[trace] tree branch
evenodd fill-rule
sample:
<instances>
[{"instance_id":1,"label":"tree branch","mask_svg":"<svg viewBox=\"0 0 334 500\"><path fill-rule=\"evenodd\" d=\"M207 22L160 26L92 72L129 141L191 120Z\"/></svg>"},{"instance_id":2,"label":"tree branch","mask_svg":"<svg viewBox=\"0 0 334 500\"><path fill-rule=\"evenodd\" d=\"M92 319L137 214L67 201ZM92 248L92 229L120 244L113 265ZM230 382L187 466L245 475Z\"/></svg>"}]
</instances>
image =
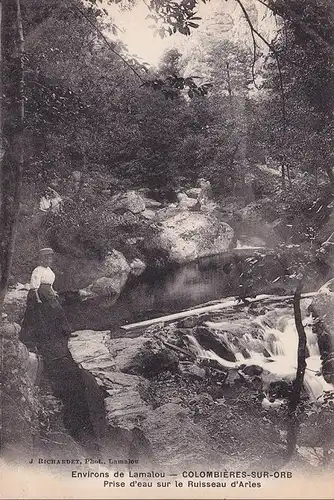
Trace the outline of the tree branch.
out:
<instances>
[{"instance_id":1,"label":"tree branch","mask_svg":"<svg viewBox=\"0 0 334 500\"><path fill-rule=\"evenodd\" d=\"M273 54L275 58L279 75L280 88L282 105L283 130L283 142L285 142L286 120L286 109L285 96L284 92L282 71L278 53L275 48L254 26L250 18L248 13L241 0L235 0L240 7L250 28L252 36L254 43L255 35L266 45Z\"/></svg>"},{"instance_id":2,"label":"tree branch","mask_svg":"<svg viewBox=\"0 0 334 500\"><path fill-rule=\"evenodd\" d=\"M296 329L298 334L297 368L296 375L293 385L293 387L288 406L288 419L287 450L288 458L291 458L296 448L298 429L298 417L297 419L296 411L300 402L301 391L303 386L304 378L306 367L306 354L307 340L302 320L300 305L302 283L300 283L297 288L294 295L294 312Z\"/></svg>"},{"instance_id":3,"label":"tree branch","mask_svg":"<svg viewBox=\"0 0 334 500\"><path fill-rule=\"evenodd\" d=\"M78 12L79 12L81 16L85 18L86 20L94 29L99 35L104 42L108 47L111 52L115 54L118 58L122 60L125 65L143 82L145 81L136 69L119 53L114 49L112 45L107 38L96 24L87 16L85 12L81 10L78 6L73 3L72 4L73 8Z\"/></svg>"},{"instance_id":4,"label":"tree branch","mask_svg":"<svg viewBox=\"0 0 334 500\"><path fill-rule=\"evenodd\" d=\"M308 24L301 20L299 15L285 2L277 0L275 1L269 0L267 4L264 0L257 0L257 2L261 4L270 10L275 14L273 15L279 15L282 19L291 21L299 27L306 34L324 48L329 51L333 53L333 48L329 42L328 42L312 28Z\"/></svg>"}]
</instances>

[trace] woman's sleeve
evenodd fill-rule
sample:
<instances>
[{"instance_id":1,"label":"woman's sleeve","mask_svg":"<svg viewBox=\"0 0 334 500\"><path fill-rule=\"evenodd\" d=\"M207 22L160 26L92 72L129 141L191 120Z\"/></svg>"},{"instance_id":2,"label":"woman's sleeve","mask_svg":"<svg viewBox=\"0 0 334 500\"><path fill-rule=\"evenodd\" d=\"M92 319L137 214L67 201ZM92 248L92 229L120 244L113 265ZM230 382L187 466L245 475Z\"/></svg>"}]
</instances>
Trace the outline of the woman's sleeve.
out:
<instances>
[{"instance_id":1,"label":"woman's sleeve","mask_svg":"<svg viewBox=\"0 0 334 500\"><path fill-rule=\"evenodd\" d=\"M41 283L41 279L40 270L38 267L34 269L31 276L30 285L30 289L35 290L37 290L39 287Z\"/></svg>"}]
</instances>

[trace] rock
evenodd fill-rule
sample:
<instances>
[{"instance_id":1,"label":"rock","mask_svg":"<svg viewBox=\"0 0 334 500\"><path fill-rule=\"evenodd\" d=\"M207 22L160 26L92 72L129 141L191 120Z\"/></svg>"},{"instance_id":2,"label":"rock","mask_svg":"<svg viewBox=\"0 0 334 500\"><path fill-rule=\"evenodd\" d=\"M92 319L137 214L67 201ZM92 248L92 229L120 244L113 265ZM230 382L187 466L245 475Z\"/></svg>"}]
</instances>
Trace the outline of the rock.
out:
<instances>
[{"instance_id":1,"label":"rock","mask_svg":"<svg viewBox=\"0 0 334 500\"><path fill-rule=\"evenodd\" d=\"M200 209L206 211L213 211L216 207L215 203L212 200L212 189L210 181L207 180L203 178L202 178L198 180L200 188L200 191L197 199L200 205Z\"/></svg>"},{"instance_id":2,"label":"rock","mask_svg":"<svg viewBox=\"0 0 334 500\"><path fill-rule=\"evenodd\" d=\"M28 358L26 364L26 372L32 384L36 384L37 385L39 381L38 379L40 375L40 373L42 369L41 360L37 357L36 353L28 352Z\"/></svg>"},{"instance_id":3,"label":"rock","mask_svg":"<svg viewBox=\"0 0 334 500\"><path fill-rule=\"evenodd\" d=\"M237 338L242 339L245 334L257 338L263 333L263 330L259 324L248 319L239 319L236 321L216 321L218 322L211 321L207 321L203 324L211 329L214 329L217 333L226 334L231 338Z\"/></svg>"},{"instance_id":4,"label":"rock","mask_svg":"<svg viewBox=\"0 0 334 500\"><path fill-rule=\"evenodd\" d=\"M130 267L126 259L122 253L116 250L111 250L113 251L109 252L103 262L103 268L105 277L110 277L115 278L116 276L121 278L119 280L126 279L130 271Z\"/></svg>"},{"instance_id":5,"label":"rock","mask_svg":"<svg viewBox=\"0 0 334 500\"><path fill-rule=\"evenodd\" d=\"M125 373L119 372L109 371L94 369L93 371L94 375L97 379L98 383L106 389L112 390L113 394L124 391L130 389L134 390L138 390L143 387L148 388L149 384L149 381L143 378L136 375L130 375Z\"/></svg>"},{"instance_id":6,"label":"rock","mask_svg":"<svg viewBox=\"0 0 334 500\"><path fill-rule=\"evenodd\" d=\"M242 370L243 373L248 376L254 376L261 375L263 371L263 369L261 366L255 365L246 365Z\"/></svg>"},{"instance_id":7,"label":"rock","mask_svg":"<svg viewBox=\"0 0 334 500\"><path fill-rule=\"evenodd\" d=\"M190 198L184 193L178 193L177 197L178 201L178 207L181 209L189 210L194 209L197 205L198 207L198 202L192 198Z\"/></svg>"},{"instance_id":8,"label":"rock","mask_svg":"<svg viewBox=\"0 0 334 500\"><path fill-rule=\"evenodd\" d=\"M119 392L119 393L105 399L105 406L108 424L112 427L120 427L123 429L131 430L139 426L142 420L148 416L151 409L141 398L137 391L129 389L129 390Z\"/></svg>"},{"instance_id":9,"label":"rock","mask_svg":"<svg viewBox=\"0 0 334 500\"><path fill-rule=\"evenodd\" d=\"M192 399L189 402L190 405L205 405L212 404L213 402L213 398L210 394L206 393L202 393L197 395Z\"/></svg>"},{"instance_id":10,"label":"rock","mask_svg":"<svg viewBox=\"0 0 334 500\"><path fill-rule=\"evenodd\" d=\"M200 326L193 329L193 334L196 339L201 345L205 350L211 350L215 353L222 358L232 362L236 361L235 355L227 344L227 343L206 327Z\"/></svg>"},{"instance_id":11,"label":"rock","mask_svg":"<svg viewBox=\"0 0 334 500\"><path fill-rule=\"evenodd\" d=\"M245 359L249 359L251 356L249 352L246 348L242 347L241 346L240 351L241 353Z\"/></svg>"},{"instance_id":12,"label":"rock","mask_svg":"<svg viewBox=\"0 0 334 500\"><path fill-rule=\"evenodd\" d=\"M186 195L190 198L196 199L197 200L199 195L201 191L201 188L198 188L194 187L185 191Z\"/></svg>"},{"instance_id":13,"label":"rock","mask_svg":"<svg viewBox=\"0 0 334 500\"><path fill-rule=\"evenodd\" d=\"M200 319L199 315L194 315L196 316L190 316L186 318L182 319L178 321L177 326L179 328L192 328L198 325L200 321Z\"/></svg>"},{"instance_id":14,"label":"rock","mask_svg":"<svg viewBox=\"0 0 334 500\"><path fill-rule=\"evenodd\" d=\"M27 373L29 366L29 355L26 348L19 340L19 326L14 323L9 322L5 314L3 314L0 319L1 370L1 454L2 458L14 464L24 457L32 456L34 448L34 430L38 425L36 408L38 407L39 403L33 384Z\"/></svg>"},{"instance_id":15,"label":"rock","mask_svg":"<svg viewBox=\"0 0 334 500\"><path fill-rule=\"evenodd\" d=\"M113 278L102 277L94 281L86 290L86 292L91 292L92 295L97 295L101 297L107 297L114 298L120 294L116 289L115 282ZM82 291L81 294L83 296Z\"/></svg>"},{"instance_id":16,"label":"rock","mask_svg":"<svg viewBox=\"0 0 334 500\"><path fill-rule=\"evenodd\" d=\"M69 339L69 348L74 360L84 368L94 374L104 371L108 372L114 370L114 363L112 358L106 345L110 335L110 331L99 332L91 330L84 330L75 332L79 337Z\"/></svg>"},{"instance_id":17,"label":"rock","mask_svg":"<svg viewBox=\"0 0 334 500\"><path fill-rule=\"evenodd\" d=\"M316 317L319 321L319 324L315 324L316 333L321 334L321 330L325 329L327 333L331 334L331 345L333 352L334 350L334 294L329 292L327 293L323 286L317 295L313 299L309 307L309 313L310 311L315 319Z\"/></svg>"},{"instance_id":18,"label":"rock","mask_svg":"<svg viewBox=\"0 0 334 500\"><path fill-rule=\"evenodd\" d=\"M156 212L152 210L146 209L145 210L145 211L141 213L142 217L143 217L148 220L152 220L156 216Z\"/></svg>"},{"instance_id":19,"label":"rock","mask_svg":"<svg viewBox=\"0 0 334 500\"><path fill-rule=\"evenodd\" d=\"M160 346L156 341L142 336L133 339L127 338L110 340L107 345L113 361L114 370L120 371L124 373L140 375L150 378L160 373L168 371L174 372L178 371L178 356L170 350Z\"/></svg>"},{"instance_id":20,"label":"rock","mask_svg":"<svg viewBox=\"0 0 334 500\"><path fill-rule=\"evenodd\" d=\"M139 194L134 191L129 191L127 192L118 194L112 197L108 205L108 207L111 211L119 213L124 213L128 211L132 212L134 214L138 214L145 211L145 202L143 198Z\"/></svg>"},{"instance_id":21,"label":"rock","mask_svg":"<svg viewBox=\"0 0 334 500\"><path fill-rule=\"evenodd\" d=\"M144 196L142 198L145 204L145 208L148 209L158 209L162 207L162 203L160 202Z\"/></svg>"},{"instance_id":22,"label":"rock","mask_svg":"<svg viewBox=\"0 0 334 500\"><path fill-rule=\"evenodd\" d=\"M138 258L135 258L131 263L130 265L131 273L132 274L136 276L140 276L145 270L147 266L146 265L143 261Z\"/></svg>"},{"instance_id":23,"label":"rock","mask_svg":"<svg viewBox=\"0 0 334 500\"><path fill-rule=\"evenodd\" d=\"M8 316L9 321L20 321L24 314L28 292L30 288L29 284L23 285L18 283L15 288L10 288L5 297L4 304L4 310Z\"/></svg>"},{"instance_id":24,"label":"rock","mask_svg":"<svg viewBox=\"0 0 334 500\"><path fill-rule=\"evenodd\" d=\"M61 461L72 460L74 455L84 464L86 452L78 443L78 442L71 437L66 432L58 431L48 431L48 439L45 439L35 436L35 449L38 449L38 456L43 459L48 460L52 457L54 460L59 460L59 464L46 465L47 461L43 467L52 469L52 471L58 471L62 469L62 473L66 473L69 465ZM78 464L77 467L79 470L85 468L85 466Z\"/></svg>"},{"instance_id":25,"label":"rock","mask_svg":"<svg viewBox=\"0 0 334 500\"><path fill-rule=\"evenodd\" d=\"M87 287L79 291L82 298L95 297L93 296L110 297L116 299L122 290L130 274L131 268L123 254L118 251L114 250L109 252L104 260L99 267L100 272L104 274L96 279Z\"/></svg>"},{"instance_id":26,"label":"rock","mask_svg":"<svg viewBox=\"0 0 334 500\"><path fill-rule=\"evenodd\" d=\"M206 373L205 369L198 366L199 365L192 364L190 365L183 366L181 371L184 376L188 376L191 378L202 380L206 378Z\"/></svg>"},{"instance_id":27,"label":"rock","mask_svg":"<svg viewBox=\"0 0 334 500\"><path fill-rule=\"evenodd\" d=\"M271 358L271 355L269 351L264 347L262 352L264 357L267 358Z\"/></svg>"},{"instance_id":28,"label":"rock","mask_svg":"<svg viewBox=\"0 0 334 500\"><path fill-rule=\"evenodd\" d=\"M126 259L122 253L116 250L109 251L103 259L92 259L84 257L79 257L75 255L75 249L72 254L72 246L70 250L65 250L63 254L57 253L55 256L55 262L53 269L56 275L56 289L60 291L73 291L84 290L97 279L105 277L114 279L114 289L119 292L123 287L130 273L130 267Z\"/></svg>"},{"instance_id":29,"label":"rock","mask_svg":"<svg viewBox=\"0 0 334 500\"><path fill-rule=\"evenodd\" d=\"M166 467L167 463L171 471L178 470L181 466L183 471L189 468L194 471L198 467L208 466L212 467L216 466L220 463L224 463L224 459L219 452L215 451L213 441L206 433L202 426L193 423L188 414L187 410L183 409L179 404L168 403L150 412L143 422L141 427L145 437L148 441L157 465Z\"/></svg>"},{"instance_id":30,"label":"rock","mask_svg":"<svg viewBox=\"0 0 334 500\"><path fill-rule=\"evenodd\" d=\"M329 383L333 384L334 382L334 358L330 358L323 362L321 372L322 370L322 374L326 382Z\"/></svg>"},{"instance_id":31,"label":"rock","mask_svg":"<svg viewBox=\"0 0 334 500\"><path fill-rule=\"evenodd\" d=\"M159 248L167 252L171 261L179 263L183 263L191 261L201 257L217 254L228 250L234 246L234 231L230 226L211 215L200 213L194 213L187 210L181 210L169 209L159 216L160 228L161 232L157 239Z\"/></svg>"}]
</instances>

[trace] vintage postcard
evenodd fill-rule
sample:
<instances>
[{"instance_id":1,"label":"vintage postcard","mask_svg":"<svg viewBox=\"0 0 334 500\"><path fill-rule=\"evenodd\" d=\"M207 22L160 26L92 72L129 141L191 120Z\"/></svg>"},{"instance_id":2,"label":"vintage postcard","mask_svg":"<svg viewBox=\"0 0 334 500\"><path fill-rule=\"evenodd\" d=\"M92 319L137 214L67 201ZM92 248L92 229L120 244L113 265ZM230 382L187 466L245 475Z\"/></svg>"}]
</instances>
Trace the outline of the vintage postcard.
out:
<instances>
[{"instance_id":1,"label":"vintage postcard","mask_svg":"<svg viewBox=\"0 0 334 500\"><path fill-rule=\"evenodd\" d=\"M1 0L0 5L0 489L1 499L332 499L334 495L334 293L333 54L334 14L330 0Z\"/></svg>"}]
</instances>

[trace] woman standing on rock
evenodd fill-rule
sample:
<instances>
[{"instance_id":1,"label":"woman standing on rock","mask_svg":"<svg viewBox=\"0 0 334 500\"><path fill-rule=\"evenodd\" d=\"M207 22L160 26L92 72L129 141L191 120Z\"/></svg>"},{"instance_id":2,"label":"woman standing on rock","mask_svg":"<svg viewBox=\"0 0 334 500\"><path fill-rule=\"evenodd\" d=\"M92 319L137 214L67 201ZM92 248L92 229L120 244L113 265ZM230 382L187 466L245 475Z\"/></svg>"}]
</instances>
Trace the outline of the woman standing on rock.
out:
<instances>
[{"instance_id":1,"label":"woman standing on rock","mask_svg":"<svg viewBox=\"0 0 334 500\"><path fill-rule=\"evenodd\" d=\"M26 308L21 330L21 341L31 350L36 350L43 356L44 360L59 358L68 354L68 339L71 334L71 329L63 309L58 300L57 294L52 287L55 279L55 275L50 267L52 263L54 251L50 248L42 248L39 253L39 264L32 272Z\"/></svg>"},{"instance_id":2,"label":"woman standing on rock","mask_svg":"<svg viewBox=\"0 0 334 500\"><path fill-rule=\"evenodd\" d=\"M42 248L39 253L39 265L33 270L30 283L30 289L27 299L27 304L20 335L20 340L26 345L29 350L37 351L42 357L46 376L50 383L55 396L61 400L64 406L63 420L65 427L73 437L82 443L92 454L97 452L96 439L90 417L90 411L86 396L89 392L84 377L84 373L74 361L68 346L68 341L71 334L71 329L63 309L58 300L57 295L53 288L55 275L50 267L52 263L54 251L50 248Z\"/></svg>"}]
</instances>

